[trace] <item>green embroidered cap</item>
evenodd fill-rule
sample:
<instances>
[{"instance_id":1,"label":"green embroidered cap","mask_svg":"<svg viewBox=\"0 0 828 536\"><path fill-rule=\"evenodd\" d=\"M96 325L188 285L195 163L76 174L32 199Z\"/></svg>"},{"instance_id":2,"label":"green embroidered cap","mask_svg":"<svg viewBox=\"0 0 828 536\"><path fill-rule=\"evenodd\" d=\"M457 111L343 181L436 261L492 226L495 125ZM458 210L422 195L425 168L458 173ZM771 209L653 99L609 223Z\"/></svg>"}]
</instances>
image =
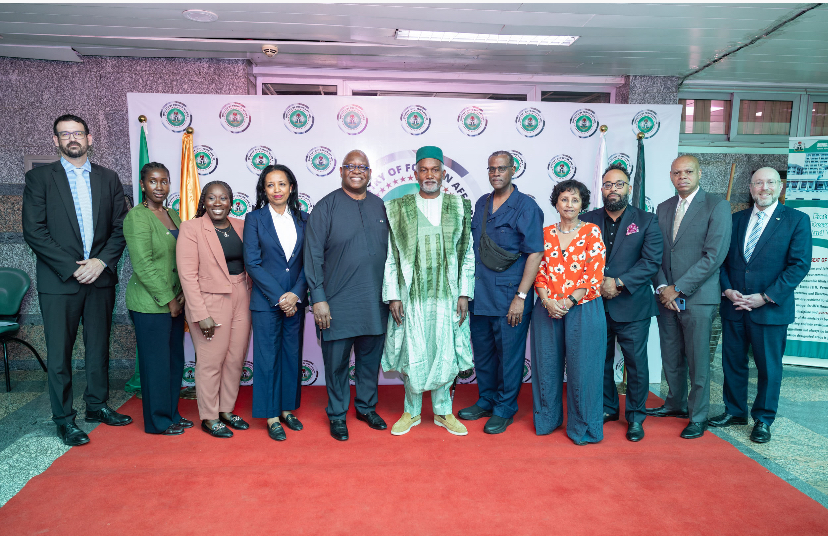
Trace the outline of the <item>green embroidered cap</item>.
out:
<instances>
[{"instance_id":1,"label":"green embroidered cap","mask_svg":"<svg viewBox=\"0 0 828 536\"><path fill-rule=\"evenodd\" d=\"M423 146L417 150L416 155L416 159L415 163L420 161L425 158L433 158L443 162L443 151L439 147L433 146Z\"/></svg>"}]
</instances>

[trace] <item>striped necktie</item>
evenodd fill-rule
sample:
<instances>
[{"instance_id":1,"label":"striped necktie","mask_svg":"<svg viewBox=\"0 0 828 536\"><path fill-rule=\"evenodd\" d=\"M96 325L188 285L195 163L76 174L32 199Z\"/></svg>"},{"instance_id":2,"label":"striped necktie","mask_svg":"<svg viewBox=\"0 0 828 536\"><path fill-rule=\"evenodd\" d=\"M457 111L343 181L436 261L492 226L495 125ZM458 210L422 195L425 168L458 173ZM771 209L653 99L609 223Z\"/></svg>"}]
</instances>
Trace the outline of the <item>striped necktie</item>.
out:
<instances>
[{"instance_id":1,"label":"striped necktie","mask_svg":"<svg viewBox=\"0 0 828 536\"><path fill-rule=\"evenodd\" d=\"M89 183L84 174L82 168L75 168L76 182L76 188L81 216L79 223L83 241L84 253L84 258L88 259L90 256L94 233L92 203Z\"/></svg>"},{"instance_id":2,"label":"striped necktie","mask_svg":"<svg viewBox=\"0 0 828 536\"><path fill-rule=\"evenodd\" d=\"M762 224L764 216L764 212L757 212L757 219L752 228L751 229L744 252L746 261L749 262L762 231Z\"/></svg>"}]
</instances>

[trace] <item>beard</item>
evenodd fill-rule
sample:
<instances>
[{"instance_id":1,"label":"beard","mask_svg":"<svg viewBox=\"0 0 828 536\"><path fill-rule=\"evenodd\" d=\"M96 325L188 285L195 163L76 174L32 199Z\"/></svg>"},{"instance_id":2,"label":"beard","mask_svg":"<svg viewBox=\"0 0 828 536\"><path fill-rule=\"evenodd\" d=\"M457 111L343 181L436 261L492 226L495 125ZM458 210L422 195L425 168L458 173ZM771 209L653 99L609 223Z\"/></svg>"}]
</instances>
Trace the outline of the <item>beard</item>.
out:
<instances>
[{"instance_id":1,"label":"beard","mask_svg":"<svg viewBox=\"0 0 828 536\"><path fill-rule=\"evenodd\" d=\"M61 144L60 147L60 152L67 156L71 158L77 158L82 156L86 154L88 150L88 146L83 146L82 144L75 142L71 142L65 146Z\"/></svg>"},{"instance_id":2,"label":"beard","mask_svg":"<svg viewBox=\"0 0 828 536\"><path fill-rule=\"evenodd\" d=\"M609 202L607 197L603 197L604 207L605 209L611 212L614 212L622 210L628 205L628 196L620 196L620 200L613 202Z\"/></svg>"},{"instance_id":3,"label":"beard","mask_svg":"<svg viewBox=\"0 0 828 536\"><path fill-rule=\"evenodd\" d=\"M440 182L435 181L434 185L430 186L426 183L425 183L421 186L421 190L426 193L432 194L433 193L439 192L441 186Z\"/></svg>"}]
</instances>

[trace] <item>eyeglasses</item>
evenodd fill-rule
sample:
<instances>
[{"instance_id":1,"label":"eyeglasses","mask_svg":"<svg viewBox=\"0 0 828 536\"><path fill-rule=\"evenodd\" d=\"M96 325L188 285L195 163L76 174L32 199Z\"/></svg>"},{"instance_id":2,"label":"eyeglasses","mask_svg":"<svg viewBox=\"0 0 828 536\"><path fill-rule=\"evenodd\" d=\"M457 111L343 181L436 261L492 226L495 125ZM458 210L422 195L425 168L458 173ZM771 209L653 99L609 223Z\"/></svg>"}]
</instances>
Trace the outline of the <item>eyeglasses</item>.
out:
<instances>
[{"instance_id":1,"label":"eyeglasses","mask_svg":"<svg viewBox=\"0 0 828 536\"><path fill-rule=\"evenodd\" d=\"M751 182L751 187L758 188L771 188L775 187L778 183L778 182L774 180L772 181L755 181Z\"/></svg>"},{"instance_id":2,"label":"eyeglasses","mask_svg":"<svg viewBox=\"0 0 828 536\"><path fill-rule=\"evenodd\" d=\"M62 140L67 140L71 138L80 139L86 137L87 133L84 131L77 131L71 132L67 131L58 132L58 137Z\"/></svg>"},{"instance_id":3,"label":"eyeglasses","mask_svg":"<svg viewBox=\"0 0 828 536\"><path fill-rule=\"evenodd\" d=\"M487 169L488 173L491 174L496 172L505 173L506 171L514 168L514 166L499 166L495 167L490 165Z\"/></svg>"},{"instance_id":4,"label":"eyeglasses","mask_svg":"<svg viewBox=\"0 0 828 536\"><path fill-rule=\"evenodd\" d=\"M605 190L609 190L613 188L613 187L617 189L623 189L626 185L630 184L628 182L619 180L620 181L612 182L604 182L601 187Z\"/></svg>"},{"instance_id":5,"label":"eyeglasses","mask_svg":"<svg viewBox=\"0 0 828 536\"><path fill-rule=\"evenodd\" d=\"M342 164L342 168L348 171L358 171L364 173L371 169L369 168L371 167L364 165Z\"/></svg>"}]
</instances>

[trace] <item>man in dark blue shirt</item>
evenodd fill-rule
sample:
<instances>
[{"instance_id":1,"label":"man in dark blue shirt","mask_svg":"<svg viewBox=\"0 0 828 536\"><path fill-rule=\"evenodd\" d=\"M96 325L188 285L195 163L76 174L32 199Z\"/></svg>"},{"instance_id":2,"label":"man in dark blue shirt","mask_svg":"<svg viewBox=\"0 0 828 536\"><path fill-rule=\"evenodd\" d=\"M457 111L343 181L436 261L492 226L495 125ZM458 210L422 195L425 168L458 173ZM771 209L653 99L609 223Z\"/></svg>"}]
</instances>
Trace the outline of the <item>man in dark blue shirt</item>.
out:
<instances>
[{"instance_id":1,"label":"man in dark blue shirt","mask_svg":"<svg viewBox=\"0 0 828 536\"><path fill-rule=\"evenodd\" d=\"M507 151L497 151L488 158L488 176L494 192L483 196L476 203L472 224L475 258L475 299L470 302L470 326L479 395L477 403L460 411L458 415L461 419L474 420L484 417L490 417L483 431L492 434L503 433L512 422L517 409L516 401L522 382L526 340L534 300L533 285L542 257L543 247L543 213L535 201L529 196L518 191L511 180L516 170L513 155ZM484 210L487 214L486 234L496 245L510 253L519 255L516 261L503 271L496 271L485 265L480 252Z\"/></svg>"}]
</instances>

